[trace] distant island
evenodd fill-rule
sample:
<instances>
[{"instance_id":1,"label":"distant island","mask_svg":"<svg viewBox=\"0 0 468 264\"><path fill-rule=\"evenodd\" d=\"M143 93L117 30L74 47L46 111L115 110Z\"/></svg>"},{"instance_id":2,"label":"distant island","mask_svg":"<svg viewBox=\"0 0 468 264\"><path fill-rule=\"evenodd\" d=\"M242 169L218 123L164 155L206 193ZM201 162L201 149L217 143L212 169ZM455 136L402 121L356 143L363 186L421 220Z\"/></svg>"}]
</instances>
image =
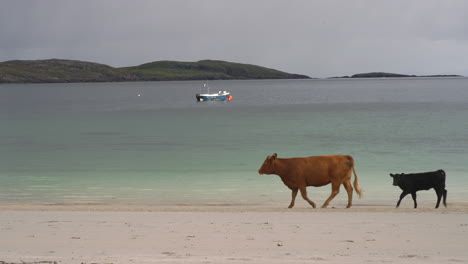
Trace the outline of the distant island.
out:
<instances>
[{"instance_id":1,"label":"distant island","mask_svg":"<svg viewBox=\"0 0 468 264\"><path fill-rule=\"evenodd\" d=\"M408 75L392 73L380 72L371 72L369 73L361 73L350 76L332 77L333 78L392 78L411 77L464 77L460 75Z\"/></svg>"},{"instance_id":2,"label":"distant island","mask_svg":"<svg viewBox=\"0 0 468 264\"><path fill-rule=\"evenodd\" d=\"M61 83L84 82L118 82L141 81L163 81L186 80L227 80L266 79L311 79L307 76L298 74L293 74L254 65L237 63L215 60L203 60L196 62L158 61L153 62L131 67L123 67L117 68L102 64L91 62L71 60L55 59L50 59L46 60L13 60L0 63L0 83Z\"/></svg>"}]
</instances>

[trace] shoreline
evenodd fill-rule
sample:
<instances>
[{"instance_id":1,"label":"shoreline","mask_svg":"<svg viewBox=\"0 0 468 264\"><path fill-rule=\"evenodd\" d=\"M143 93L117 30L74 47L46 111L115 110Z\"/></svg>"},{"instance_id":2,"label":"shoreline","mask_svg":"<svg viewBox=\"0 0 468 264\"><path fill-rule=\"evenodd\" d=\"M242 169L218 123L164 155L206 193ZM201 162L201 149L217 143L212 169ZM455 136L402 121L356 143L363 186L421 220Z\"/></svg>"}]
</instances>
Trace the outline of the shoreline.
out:
<instances>
[{"instance_id":1,"label":"shoreline","mask_svg":"<svg viewBox=\"0 0 468 264\"><path fill-rule=\"evenodd\" d=\"M404 213L411 212L450 213L463 213L468 214L468 202L462 202L448 203L447 207L441 206L436 210L433 203L425 202L420 202L417 209L412 207L412 201L407 201L397 208L393 205L373 204L362 204L354 205L350 208L345 208L344 205L331 205L327 208L313 208L307 205L297 205L291 209L282 204L251 204L247 205L235 204L178 204L156 205L137 205L115 204L0 204L0 212L5 211L48 211L52 212L56 211L83 212L235 212L306 212L310 213L345 212L362 213L375 212L389 212L396 213L400 212Z\"/></svg>"}]
</instances>

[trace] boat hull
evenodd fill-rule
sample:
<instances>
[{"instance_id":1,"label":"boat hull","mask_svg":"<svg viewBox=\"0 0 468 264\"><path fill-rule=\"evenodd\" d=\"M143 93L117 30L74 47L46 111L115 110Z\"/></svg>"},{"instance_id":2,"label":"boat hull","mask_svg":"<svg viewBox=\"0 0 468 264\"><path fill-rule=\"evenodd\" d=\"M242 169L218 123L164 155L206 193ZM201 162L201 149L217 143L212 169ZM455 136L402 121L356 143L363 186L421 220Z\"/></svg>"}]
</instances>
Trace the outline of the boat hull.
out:
<instances>
[{"instance_id":1,"label":"boat hull","mask_svg":"<svg viewBox=\"0 0 468 264\"><path fill-rule=\"evenodd\" d=\"M197 101L201 102L206 101L227 101L228 99L228 95L203 95L197 94L196 97Z\"/></svg>"}]
</instances>

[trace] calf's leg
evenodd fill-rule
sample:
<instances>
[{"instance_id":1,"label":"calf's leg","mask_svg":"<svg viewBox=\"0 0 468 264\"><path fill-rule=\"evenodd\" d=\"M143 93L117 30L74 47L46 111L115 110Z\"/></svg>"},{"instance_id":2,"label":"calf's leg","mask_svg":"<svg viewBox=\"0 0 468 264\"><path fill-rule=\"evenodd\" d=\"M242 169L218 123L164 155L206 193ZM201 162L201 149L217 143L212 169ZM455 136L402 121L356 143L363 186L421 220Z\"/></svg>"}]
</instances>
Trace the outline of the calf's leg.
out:
<instances>
[{"instance_id":1,"label":"calf's leg","mask_svg":"<svg viewBox=\"0 0 468 264\"><path fill-rule=\"evenodd\" d=\"M400 205L402 199L408 194L410 193L406 191L403 191L401 194L396 206L397 209Z\"/></svg>"},{"instance_id":2,"label":"calf's leg","mask_svg":"<svg viewBox=\"0 0 468 264\"><path fill-rule=\"evenodd\" d=\"M411 193L413 201L414 201L414 208L417 208L416 191L415 191Z\"/></svg>"},{"instance_id":3,"label":"calf's leg","mask_svg":"<svg viewBox=\"0 0 468 264\"><path fill-rule=\"evenodd\" d=\"M305 185L304 187L300 187L300 190L302 198L308 202L313 208L316 208L316 204L310 200L309 199L307 196L307 191Z\"/></svg>"},{"instance_id":4,"label":"calf's leg","mask_svg":"<svg viewBox=\"0 0 468 264\"><path fill-rule=\"evenodd\" d=\"M348 196L348 203L346 208L350 208L352 205L352 200L353 190L352 185L350 181L345 181L343 184L345 189L346 189Z\"/></svg>"},{"instance_id":5,"label":"calf's leg","mask_svg":"<svg viewBox=\"0 0 468 264\"><path fill-rule=\"evenodd\" d=\"M294 189L292 191L292 199L289 206L287 207L289 208L293 208L293 207L295 203L295 199L297 195L298 191L298 188Z\"/></svg>"},{"instance_id":6,"label":"calf's leg","mask_svg":"<svg viewBox=\"0 0 468 264\"><path fill-rule=\"evenodd\" d=\"M445 188L443 191L443 203L446 208L447 206L446 201L447 195L447 191Z\"/></svg>"},{"instance_id":7,"label":"calf's leg","mask_svg":"<svg viewBox=\"0 0 468 264\"><path fill-rule=\"evenodd\" d=\"M440 204L441 199L444 192L444 191L439 189L435 189L437 197L437 201L435 209L436 208L438 208Z\"/></svg>"},{"instance_id":8,"label":"calf's leg","mask_svg":"<svg viewBox=\"0 0 468 264\"><path fill-rule=\"evenodd\" d=\"M332 181L332 191L330 196L329 197L322 206L322 208L326 208L334 197L339 193L340 183L333 183Z\"/></svg>"}]
</instances>

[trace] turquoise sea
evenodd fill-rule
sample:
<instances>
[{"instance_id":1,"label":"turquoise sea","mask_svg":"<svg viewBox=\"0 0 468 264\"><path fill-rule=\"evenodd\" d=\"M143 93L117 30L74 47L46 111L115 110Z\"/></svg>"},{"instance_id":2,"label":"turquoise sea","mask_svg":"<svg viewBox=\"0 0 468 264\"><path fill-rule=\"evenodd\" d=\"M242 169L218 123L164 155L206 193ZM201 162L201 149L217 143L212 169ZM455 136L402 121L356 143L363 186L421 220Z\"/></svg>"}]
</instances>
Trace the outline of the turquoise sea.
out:
<instances>
[{"instance_id":1,"label":"turquoise sea","mask_svg":"<svg viewBox=\"0 0 468 264\"><path fill-rule=\"evenodd\" d=\"M354 205L394 205L402 191L393 186L389 173L420 172L443 169L447 172L448 202L468 202L468 78L406 78L402 79L349 79L214 81L208 83L212 90L229 90L234 97L234 101L197 103L194 97L204 83L199 81L171 82L49 84L0 84L0 204L101 204L134 205L218 204L233 205L289 205L290 192L276 175L258 175L257 171L266 156L276 152L281 157L291 157L336 154L351 154L355 159L359 182L365 193L362 200L354 199ZM308 187L309 197L318 204L323 204L330 192L330 186L317 188ZM418 193L418 202L434 206L436 197L433 190ZM331 206L346 206L346 195L343 187L340 194L332 201ZM298 197L296 207L308 207L307 203ZM413 204L409 195L401 206Z\"/></svg>"}]
</instances>

